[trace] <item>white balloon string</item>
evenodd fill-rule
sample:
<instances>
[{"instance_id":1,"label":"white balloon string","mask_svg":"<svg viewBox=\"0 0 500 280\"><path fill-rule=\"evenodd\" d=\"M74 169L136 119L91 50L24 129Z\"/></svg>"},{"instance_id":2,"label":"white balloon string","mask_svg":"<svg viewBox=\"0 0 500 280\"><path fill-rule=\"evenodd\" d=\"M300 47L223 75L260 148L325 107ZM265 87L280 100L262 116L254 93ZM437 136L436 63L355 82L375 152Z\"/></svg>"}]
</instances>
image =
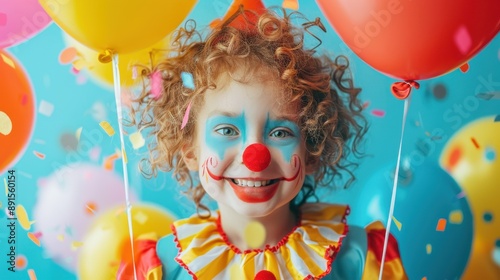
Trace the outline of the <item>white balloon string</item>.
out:
<instances>
[{"instance_id":1,"label":"white balloon string","mask_svg":"<svg viewBox=\"0 0 500 280\"><path fill-rule=\"evenodd\" d=\"M134 238L132 222L131 206L130 201L129 194L128 171L126 162L125 147L122 122L123 118L121 98L121 87L119 66L118 54L114 53L112 55L113 76L114 84L114 91L118 122L119 130L120 141L122 156L123 177L124 181L125 194L126 206L126 210L128 225L130 239L131 245L131 250L133 267L134 275L134 280L137 280L137 276L135 259L134 246Z\"/></svg>"},{"instance_id":2,"label":"white balloon string","mask_svg":"<svg viewBox=\"0 0 500 280\"><path fill-rule=\"evenodd\" d=\"M385 259L390 231L396 198L398 179L401 160L402 149L404 132L406 123L410 96L404 101L404 108L402 120L402 128L401 132L397 161L394 177L390 206L387 223L385 234L383 249L381 263L379 273L379 280L382 280L382 278L384 267Z\"/></svg>"}]
</instances>

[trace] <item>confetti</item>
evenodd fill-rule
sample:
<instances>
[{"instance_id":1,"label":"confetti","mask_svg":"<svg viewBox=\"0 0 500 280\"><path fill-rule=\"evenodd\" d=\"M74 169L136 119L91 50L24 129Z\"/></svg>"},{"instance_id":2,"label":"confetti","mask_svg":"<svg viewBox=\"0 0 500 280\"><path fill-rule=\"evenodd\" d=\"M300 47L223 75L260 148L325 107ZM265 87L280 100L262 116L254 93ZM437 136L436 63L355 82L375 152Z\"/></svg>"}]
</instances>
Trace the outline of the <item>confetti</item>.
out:
<instances>
[{"instance_id":1,"label":"confetti","mask_svg":"<svg viewBox=\"0 0 500 280\"><path fill-rule=\"evenodd\" d=\"M1 111L0 112L0 134L2 134L6 136L10 134L12 130L12 122L10 118L5 112Z\"/></svg>"},{"instance_id":2,"label":"confetti","mask_svg":"<svg viewBox=\"0 0 500 280\"><path fill-rule=\"evenodd\" d=\"M471 137L471 140L475 147L478 149L480 148L479 144L475 138L473 137Z\"/></svg>"},{"instance_id":3,"label":"confetti","mask_svg":"<svg viewBox=\"0 0 500 280\"><path fill-rule=\"evenodd\" d=\"M25 269L27 265L27 258L23 255L18 255L17 254L15 263L16 269L21 270Z\"/></svg>"},{"instance_id":4,"label":"confetti","mask_svg":"<svg viewBox=\"0 0 500 280\"><path fill-rule=\"evenodd\" d=\"M472 43L470 34L465 25L463 25L457 30L456 31L454 37L455 43L460 52L463 54L467 53L471 47Z\"/></svg>"},{"instance_id":5,"label":"confetti","mask_svg":"<svg viewBox=\"0 0 500 280\"><path fill-rule=\"evenodd\" d=\"M145 140L142 135L140 131L137 131L129 135L129 139L132 144L133 148L135 150L140 148L144 146L145 142Z\"/></svg>"},{"instance_id":6,"label":"confetti","mask_svg":"<svg viewBox=\"0 0 500 280\"><path fill-rule=\"evenodd\" d=\"M470 67L468 63L464 63L466 64L461 65L459 69L462 70L460 71L464 73L468 72L469 68L470 70Z\"/></svg>"},{"instance_id":7,"label":"confetti","mask_svg":"<svg viewBox=\"0 0 500 280\"><path fill-rule=\"evenodd\" d=\"M157 72L159 71L155 72L151 75L151 90L150 88L151 95L153 99L157 99L160 98L162 91L162 76L161 72Z\"/></svg>"},{"instance_id":8,"label":"confetti","mask_svg":"<svg viewBox=\"0 0 500 280\"><path fill-rule=\"evenodd\" d=\"M91 215L95 213L97 207L95 203L93 202L89 202L85 204L85 211L86 213Z\"/></svg>"},{"instance_id":9,"label":"confetti","mask_svg":"<svg viewBox=\"0 0 500 280\"><path fill-rule=\"evenodd\" d=\"M23 229L28 230L30 229L32 222L29 221L29 218L26 210L22 204L18 204L16 208L16 214L19 222Z\"/></svg>"},{"instance_id":10,"label":"confetti","mask_svg":"<svg viewBox=\"0 0 500 280\"><path fill-rule=\"evenodd\" d=\"M41 153L37 151L33 151L34 155L41 159L45 159L45 154Z\"/></svg>"},{"instance_id":11,"label":"confetti","mask_svg":"<svg viewBox=\"0 0 500 280\"><path fill-rule=\"evenodd\" d=\"M446 227L447 222L446 219L440 218L442 219L439 219L436 227L436 231L444 231Z\"/></svg>"},{"instance_id":12,"label":"confetti","mask_svg":"<svg viewBox=\"0 0 500 280\"><path fill-rule=\"evenodd\" d=\"M114 161L118 159L119 158L119 154L116 153L104 159L104 161L103 165L104 169L109 170L109 171L113 170L114 165Z\"/></svg>"},{"instance_id":13,"label":"confetti","mask_svg":"<svg viewBox=\"0 0 500 280\"><path fill-rule=\"evenodd\" d=\"M62 64L68 64L72 62L75 58L77 58L78 53L75 47L69 47L60 52L59 61Z\"/></svg>"},{"instance_id":14,"label":"confetti","mask_svg":"<svg viewBox=\"0 0 500 280\"><path fill-rule=\"evenodd\" d=\"M110 137L114 135L115 133L115 132L112 126L106 121L102 121L101 120L100 125L103 129Z\"/></svg>"},{"instance_id":15,"label":"confetti","mask_svg":"<svg viewBox=\"0 0 500 280\"><path fill-rule=\"evenodd\" d=\"M363 109L367 109L365 108L369 107L370 103L369 101L365 101L362 106Z\"/></svg>"},{"instance_id":16,"label":"confetti","mask_svg":"<svg viewBox=\"0 0 500 280\"><path fill-rule=\"evenodd\" d=\"M446 87L442 84L438 84L433 87L433 94L436 99L440 100L444 99L447 95L447 91Z\"/></svg>"},{"instance_id":17,"label":"confetti","mask_svg":"<svg viewBox=\"0 0 500 280\"><path fill-rule=\"evenodd\" d=\"M37 280L36 274L34 270L32 269L28 269L28 273L29 277L30 280Z\"/></svg>"},{"instance_id":18,"label":"confetti","mask_svg":"<svg viewBox=\"0 0 500 280\"><path fill-rule=\"evenodd\" d=\"M486 212L483 214L483 218L484 222L489 223L493 220L493 214L490 212Z\"/></svg>"},{"instance_id":19,"label":"confetti","mask_svg":"<svg viewBox=\"0 0 500 280\"><path fill-rule=\"evenodd\" d=\"M450 223L455 224L461 224L463 220L463 214L461 210L453 210L455 211L451 211L449 215L449 219Z\"/></svg>"},{"instance_id":20,"label":"confetti","mask_svg":"<svg viewBox=\"0 0 500 280\"><path fill-rule=\"evenodd\" d=\"M77 59L72 63L74 71L77 72L74 74L77 74L83 69L87 66L86 63L87 62L83 59Z\"/></svg>"},{"instance_id":21,"label":"confetti","mask_svg":"<svg viewBox=\"0 0 500 280\"><path fill-rule=\"evenodd\" d=\"M402 226L401 222L400 222L393 216L392 215L392 219L399 231L401 231Z\"/></svg>"},{"instance_id":22,"label":"confetti","mask_svg":"<svg viewBox=\"0 0 500 280\"><path fill-rule=\"evenodd\" d=\"M36 234L29 232L28 231L27 235L30 240L35 244L40 247L41 246L40 243L39 239Z\"/></svg>"},{"instance_id":23,"label":"confetti","mask_svg":"<svg viewBox=\"0 0 500 280\"><path fill-rule=\"evenodd\" d=\"M138 75L137 67L135 66L133 66L132 69L132 78L133 80L137 79Z\"/></svg>"},{"instance_id":24,"label":"confetti","mask_svg":"<svg viewBox=\"0 0 500 280\"><path fill-rule=\"evenodd\" d=\"M147 222L148 218L148 216L142 212L140 211L136 213L135 213L133 217L135 221L136 221L140 224L143 225Z\"/></svg>"},{"instance_id":25,"label":"confetti","mask_svg":"<svg viewBox=\"0 0 500 280\"><path fill-rule=\"evenodd\" d=\"M83 245L83 243L78 241L74 241L71 243L71 247L72 251L76 251L77 249Z\"/></svg>"},{"instance_id":26,"label":"confetti","mask_svg":"<svg viewBox=\"0 0 500 280\"><path fill-rule=\"evenodd\" d=\"M81 127L76 130L75 135L78 141L80 140L80 138L83 128Z\"/></svg>"},{"instance_id":27,"label":"confetti","mask_svg":"<svg viewBox=\"0 0 500 280\"><path fill-rule=\"evenodd\" d=\"M476 97L485 100L496 99L500 99L500 91L492 91L494 92L480 93L476 94Z\"/></svg>"},{"instance_id":28,"label":"confetti","mask_svg":"<svg viewBox=\"0 0 500 280\"><path fill-rule=\"evenodd\" d=\"M494 263L498 266L500 266L500 248L498 247L493 250L493 254L492 255Z\"/></svg>"},{"instance_id":29,"label":"confetti","mask_svg":"<svg viewBox=\"0 0 500 280\"><path fill-rule=\"evenodd\" d=\"M62 234L58 234L57 237L58 240L62 242L63 240L64 242L64 235Z\"/></svg>"},{"instance_id":30,"label":"confetti","mask_svg":"<svg viewBox=\"0 0 500 280\"><path fill-rule=\"evenodd\" d=\"M183 129L186 125L188 121L189 117L189 115L191 107L191 101L188 105L185 113L183 119L181 126L181 129Z\"/></svg>"},{"instance_id":31,"label":"confetti","mask_svg":"<svg viewBox=\"0 0 500 280\"><path fill-rule=\"evenodd\" d=\"M3 54L0 54L0 56L4 62L5 63L10 66L10 67L15 69L16 68L15 65L14 61L8 57Z\"/></svg>"},{"instance_id":32,"label":"confetti","mask_svg":"<svg viewBox=\"0 0 500 280\"><path fill-rule=\"evenodd\" d=\"M282 4L282 7L288 9L297 10L299 9L299 5L298 0L284 0Z\"/></svg>"},{"instance_id":33,"label":"confetti","mask_svg":"<svg viewBox=\"0 0 500 280\"><path fill-rule=\"evenodd\" d=\"M91 111L92 117L97 121L102 121L106 119L106 109L105 105L101 102L95 102L92 106Z\"/></svg>"},{"instance_id":34,"label":"confetti","mask_svg":"<svg viewBox=\"0 0 500 280\"><path fill-rule=\"evenodd\" d=\"M432 245L431 244L427 244L426 246L426 250L427 254L431 254L432 252Z\"/></svg>"},{"instance_id":35,"label":"confetti","mask_svg":"<svg viewBox=\"0 0 500 280\"><path fill-rule=\"evenodd\" d=\"M421 280L427 280L427 277L424 276Z\"/></svg>"},{"instance_id":36,"label":"confetti","mask_svg":"<svg viewBox=\"0 0 500 280\"><path fill-rule=\"evenodd\" d=\"M456 197L458 198L456 199L464 198L466 195L464 191L463 191L459 193L458 193Z\"/></svg>"},{"instance_id":37,"label":"confetti","mask_svg":"<svg viewBox=\"0 0 500 280\"><path fill-rule=\"evenodd\" d=\"M261 223L255 221L251 221L253 222L248 223L244 231L244 239L247 244L250 248L258 248L262 246L264 244L266 235L266 231L264 227Z\"/></svg>"},{"instance_id":38,"label":"confetti","mask_svg":"<svg viewBox=\"0 0 500 280\"><path fill-rule=\"evenodd\" d=\"M79 141L77 137L74 134L70 133L63 133L60 137L60 139L59 140L62 147L65 151L76 151L78 147L78 143Z\"/></svg>"},{"instance_id":39,"label":"confetti","mask_svg":"<svg viewBox=\"0 0 500 280\"><path fill-rule=\"evenodd\" d=\"M496 157L496 152L494 148L488 147L487 147L485 151L485 159L490 162L491 162L495 161Z\"/></svg>"},{"instance_id":40,"label":"confetti","mask_svg":"<svg viewBox=\"0 0 500 280\"><path fill-rule=\"evenodd\" d=\"M93 147L89 152L89 155L90 159L94 161L98 161L101 151L101 148L98 146Z\"/></svg>"},{"instance_id":41,"label":"confetti","mask_svg":"<svg viewBox=\"0 0 500 280\"><path fill-rule=\"evenodd\" d=\"M229 267L229 275L230 275L229 279L245 279L245 278L244 274L242 270L237 264L234 264Z\"/></svg>"},{"instance_id":42,"label":"confetti","mask_svg":"<svg viewBox=\"0 0 500 280\"><path fill-rule=\"evenodd\" d=\"M377 117L384 117L385 115L385 111L377 109L375 109L371 111L372 115L376 116Z\"/></svg>"},{"instance_id":43,"label":"confetti","mask_svg":"<svg viewBox=\"0 0 500 280\"><path fill-rule=\"evenodd\" d=\"M52 114L54 109L54 105L53 104L48 102L44 100L41 100L38 110L39 113L48 117L50 117Z\"/></svg>"},{"instance_id":44,"label":"confetti","mask_svg":"<svg viewBox=\"0 0 500 280\"><path fill-rule=\"evenodd\" d=\"M194 80L192 74L188 72L182 72L181 75L181 77L183 84L184 87L194 90L195 89Z\"/></svg>"},{"instance_id":45,"label":"confetti","mask_svg":"<svg viewBox=\"0 0 500 280\"><path fill-rule=\"evenodd\" d=\"M128 163L128 160L127 155L125 149L122 148L122 156L124 163Z\"/></svg>"}]
</instances>

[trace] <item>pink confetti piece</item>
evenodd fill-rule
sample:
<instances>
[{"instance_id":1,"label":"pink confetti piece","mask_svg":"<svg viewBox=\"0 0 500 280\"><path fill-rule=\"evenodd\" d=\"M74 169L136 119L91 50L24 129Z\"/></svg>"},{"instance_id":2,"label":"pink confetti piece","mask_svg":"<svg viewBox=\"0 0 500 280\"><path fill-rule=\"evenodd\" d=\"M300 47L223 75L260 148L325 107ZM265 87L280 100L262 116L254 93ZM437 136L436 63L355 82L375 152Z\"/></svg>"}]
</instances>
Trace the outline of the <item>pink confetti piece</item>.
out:
<instances>
[{"instance_id":1,"label":"pink confetti piece","mask_svg":"<svg viewBox=\"0 0 500 280\"><path fill-rule=\"evenodd\" d=\"M89 152L89 155L90 159L94 161L98 161L99 158L101 153L101 148L98 146L93 147Z\"/></svg>"},{"instance_id":2,"label":"pink confetti piece","mask_svg":"<svg viewBox=\"0 0 500 280\"><path fill-rule=\"evenodd\" d=\"M79 86L80 85L86 84L87 80L87 77L81 73L77 73L79 74L76 77L76 82Z\"/></svg>"},{"instance_id":3,"label":"pink confetti piece","mask_svg":"<svg viewBox=\"0 0 500 280\"><path fill-rule=\"evenodd\" d=\"M465 26L461 26L455 33L454 37L455 43L461 54L466 54L469 50L471 47L472 43L470 35L466 27Z\"/></svg>"},{"instance_id":4,"label":"pink confetti piece","mask_svg":"<svg viewBox=\"0 0 500 280\"><path fill-rule=\"evenodd\" d=\"M155 99L156 99L160 98L162 91L162 77L161 72L157 72L159 71L155 72L154 72L151 77L151 96Z\"/></svg>"},{"instance_id":5,"label":"pink confetti piece","mask_svg":"<svg viewBox=\"0 0 500 280\"><path fill-rule=\"evenodd\" d=\"M137 79L138 73L137 68L138 67L134 66L132 68L132 78L133 80Z\"/></svg>"},{"instance_id":6,"label":"pink confetti piece","mask_svg":"<svg viewBox=\"0 0 500 280\"><path fill-rule=\"evenodd\" d=\"M21 99L21 103L23 106L27 104L28 100L28 98L27 94L23 94Z\"/></svg>"},{"instance_id":7,"label":"pink confetti piece","mask_svg":"<svg viewBox=\"0 0 500 280\"><path fill-rule=\"evenodd\" d=\"M365 101L362 106L364 110L365 109L368 107L369 107L370 103L369 101Z\"/></svg>"},{"instance_id":8,"label":"pink confetti piece","mask_svg":"<svg viewBox=\"0 0 500 280\"><path fill-rule=\"evenodd\" d=\"M76 75L77 74L81 71L79 70L73 66L71 69L71 72Z\"/></svg>"},{"instance_id":9,"label":"pink confetti piece","mask_svg":"<svg viewBox=\"0 0 500 280\"><path fill-rule=\"evenodd\" d=\"M5 26L7 23L7 14L3 13L0 13L0 26Z\"/></svg>"},{"instance_id":10,"label":"pink confetti piece","mask_svg":"<svg viewBox=\"0 0 500 280\"><path fill-rule=\"evenodd\" d=\"M376 116L377 117L384 117L385 115L385 111L377 109L375 109L371 111L372 115Z\"/></svg>"},{"instance_id":11,"label":"pink confetti piece","mask_svg":"<svg viewBox=\"0 0 500 280\"><path fill-rule=\"evenodd\" d=\"M184 115L183 120L181 125L181 129L183 129L186 125L188 121L189 117L189 115L191 107L191 101L188 105L188 106Z\"/></svg>"}]
</instances>

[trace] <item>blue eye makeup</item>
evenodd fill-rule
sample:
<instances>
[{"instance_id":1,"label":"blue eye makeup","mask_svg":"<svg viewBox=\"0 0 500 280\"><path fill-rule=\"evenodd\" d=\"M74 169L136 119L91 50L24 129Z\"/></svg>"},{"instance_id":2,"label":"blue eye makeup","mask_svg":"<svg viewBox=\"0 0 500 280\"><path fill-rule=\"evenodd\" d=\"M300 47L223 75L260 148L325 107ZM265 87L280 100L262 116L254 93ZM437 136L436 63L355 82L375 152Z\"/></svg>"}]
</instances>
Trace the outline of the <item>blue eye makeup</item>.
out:
<instances>
[{"instance_id":1,"label":"blue eye makeup","mask_svg":"<svg viewBox=\"0 0 500 280\"><path fill-rule=\"evenodd\" d=\"M205 139L206 144L211 150L215 151L220 159L224 158L225 152L228 149L238 144L241 139L245 139L245 117L244 113L235 116L222 114L209 117L206 122Z\"/></svg>"},{"instance_id":2,"label":"blue eye makeup","mask_svg":"<svg viewBox=\"0 0 500 280\"><path fill-rule=\"evenodd\" d=\"M279 149L281 151L282 155L287 161L291 161L292 156L295 152L296 148L299 146L301 138L300 130L297 124L291 120L283 119L272 119L268 116L265 127L265 131L266 135L265 140L266 145Z\"/></svg>"}]
</instances>

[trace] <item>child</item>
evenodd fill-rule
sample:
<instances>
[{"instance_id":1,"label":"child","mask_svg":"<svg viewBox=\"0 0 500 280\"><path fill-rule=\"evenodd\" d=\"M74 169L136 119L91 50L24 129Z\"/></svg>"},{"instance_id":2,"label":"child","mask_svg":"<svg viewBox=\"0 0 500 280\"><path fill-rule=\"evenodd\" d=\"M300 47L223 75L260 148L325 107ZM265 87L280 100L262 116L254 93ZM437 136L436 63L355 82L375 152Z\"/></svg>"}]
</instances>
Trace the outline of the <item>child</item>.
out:
<instances>
[{"instance_id":1,"label":"child","mask_svg":"<svg viewBox=\"0 0 500 280\"><path fill-rule=\"evenodd\" d=\"M377 223L366 229L347 227L345 217L349 212L348 206L309 202L320 184L332 186L333 178L344 171L352 177L348 155L360 156L357 148L366 128L358 95L360 91L345 74L348 69L347 59L341 57L334 59L316 56L314 51L304 47L304 31L292 25L291 20L301 19L296 13L279 16L270 10L246 11L241 10L217 26L204 38L192 28L181 28L173 39L175 49L166 60L144 74L151 78L151 83L138 98L138 104L133 111L139 128L151 128L157 142L150 149L149 163L155 176L158 171L172 171L180 183L187 183L199 213L189 218L175 222L172 226L173 234L141 247L135 261L139 279L326 279L377 279L385 231ZM406 279L395 241L391 236L384 269L384 279ZM245 232L265 228L260 244L250 244ZM205 193L217 202L218 212L212 212L201 202ZM131 264L122 263L118 278L131 279ZM314 25L324 29L320 21L304 23L304 30ZM193 87L186 77L193 77Z\"/></svg>"}]
</instances>

